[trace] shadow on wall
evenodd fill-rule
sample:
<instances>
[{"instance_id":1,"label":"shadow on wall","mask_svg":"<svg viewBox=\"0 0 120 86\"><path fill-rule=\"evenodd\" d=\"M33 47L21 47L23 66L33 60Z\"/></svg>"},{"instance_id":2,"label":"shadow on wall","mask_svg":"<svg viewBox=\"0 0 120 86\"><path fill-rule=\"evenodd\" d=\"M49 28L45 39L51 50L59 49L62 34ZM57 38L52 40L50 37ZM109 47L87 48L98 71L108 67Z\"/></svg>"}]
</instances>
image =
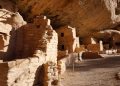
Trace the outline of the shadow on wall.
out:
<instances>
[{"instance_id":1,"label":"shadow on wall","mask_svg":"<svg viewBox=\"0 0 120 86\"><path fill-rule=\"evenodd\" d=\"M44 86L44 74L45 76L44 71L44 66L42 65L43 66L39 66L36 72L35 77L35 78L33 86Z\"/></svg>"},{"instance_id":2,"label":"shadow on wall","mask_svg":"<svg viewBox=\"0 0 120 86\"><path fill-rule=\"evenodd\" d=\"M7 78L9 67L8 69L8 64L6 63L0 63L0 86L8 86L7 83L8 78Z\"/></svg>"},{"instance_id":3,"label":"shadow on wall","mask_svg":"<svg viewBox=\"0 0 120 86\"><path fill-rule=\"evenodd\" d=\"M15 4L10 1L12 0L0 0L0 9L4 8L5 9L9 11L15 12L17 8L16 8Z\"/></svg>"},{"instance_id":4,"label":"shadow on wall","mask_svg":"<svg viewBox=\"0 0 120 86\"><path fill-rule=\"evenodd\" d=\"M13 29L12 30L10 33L11 36L10 37L8 48L8 49L6 53L5 58L2 60L11 60L15 59L15 52L14 54L16 43L15 45L16 41L16 31L17 30Z\"/></svg>"}]
</instances>

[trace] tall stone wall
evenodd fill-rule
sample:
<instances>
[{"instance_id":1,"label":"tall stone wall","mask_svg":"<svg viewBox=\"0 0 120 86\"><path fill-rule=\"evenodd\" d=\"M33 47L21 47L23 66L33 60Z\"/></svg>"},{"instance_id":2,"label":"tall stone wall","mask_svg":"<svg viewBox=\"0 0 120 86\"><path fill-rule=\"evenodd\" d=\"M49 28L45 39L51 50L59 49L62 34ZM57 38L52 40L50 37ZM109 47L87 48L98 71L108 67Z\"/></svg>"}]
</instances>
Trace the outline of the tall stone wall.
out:
<instances>
[{"instance_id":1,"label":"tall stone wall","mask_svg":"<svg viewBox=\"0 0 120 86\"><path fill-rule=\"evenodd\" d=\"M78 39L80 38L76 37L76 32L75 28L69 27L70 26L65 26L63 27L62 27L56 30L58 34L58 41L59 39L58 43L59 41L58 46L59 50L64 50L62 51L67 50L68 50L69 53L74 52L76 47L80 46L79 45L79 40Z\"/></svg>"},{"instance_id":2,"label":"tall stone wall","mask_svg":"<svg viewBox=\"0 0 120 86\"><path fill-rule=\"evenodd\" d=\"M20 58L22 57L37 56L39 57L39 53L40 55L43 54L47 57L43 58L46 59L48 61L57 61L57 50L58 38L57 34L52 28L50 24L50 23L49 19L46 19L46 17L40 17L40 16L36 18L35 19L33 23L30 23L20 28L17 32L16 50L15 53L16 51L16 56L21 56Z\"/></svg>"}]
</instances>

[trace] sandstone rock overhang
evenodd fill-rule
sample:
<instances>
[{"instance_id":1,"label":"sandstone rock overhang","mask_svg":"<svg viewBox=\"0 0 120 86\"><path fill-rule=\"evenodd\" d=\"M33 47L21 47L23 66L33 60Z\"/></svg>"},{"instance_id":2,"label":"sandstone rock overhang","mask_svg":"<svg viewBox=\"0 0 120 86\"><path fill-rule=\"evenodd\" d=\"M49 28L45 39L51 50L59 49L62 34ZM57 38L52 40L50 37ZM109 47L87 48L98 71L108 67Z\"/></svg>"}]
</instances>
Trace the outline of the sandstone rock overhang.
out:
<instances>
[{"instance_id":1,"label":"sandstone rock overhang","mask_svg":"<svg viewBox=\"0 0 120 86\"><path fill-rule=\"evenodd\" d=\"M100 30L105 29L103 28L107 29L112 26L115 25L119 24L120 20L119 12L120 4L119 0L68 0L70 1L66 0L42 0L38 1L32 0L27 1L25 0L18 0L17 6L18 4L19 9L24 15L25 17L30 18L34 17L36 15L45 15L49 18L50 18L52 22L51 23L54 28L55 29L64 25L69 25L76 28L77 30L77 35L82 37L90 35L94 35L93 33Z\"/></svg>"}]
</instances>

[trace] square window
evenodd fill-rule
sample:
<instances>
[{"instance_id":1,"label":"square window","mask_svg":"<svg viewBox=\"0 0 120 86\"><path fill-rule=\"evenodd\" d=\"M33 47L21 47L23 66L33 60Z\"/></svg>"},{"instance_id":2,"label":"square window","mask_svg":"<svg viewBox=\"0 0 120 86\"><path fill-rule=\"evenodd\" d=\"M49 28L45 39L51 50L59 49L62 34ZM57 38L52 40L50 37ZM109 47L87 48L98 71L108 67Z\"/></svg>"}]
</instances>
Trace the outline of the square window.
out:
<instances>
[{"instance_id":1,"label":"square window","mask_svg":"<svg viewBox=\"0 0 120 86\"><path fill-rule=\"evenodd\" d=\"M61 37L64 37L64 33L61 33Z\"/></svg>"},{"instance_id":2,"label":"square window","mask_svg":"<svg viewBox=\"0 0 120 86\"><path fill-rule=\"evenodd\" d=\"M40 25L37 25L37 28L40 28Z\"/></svg>"},{"instance_id":3,"label":"square window","mask_svg":"<svg viewBox=\"0 0 120 86\"><path fill-rule=\"evenodd\" d=\"M62 50L64 50L64 45L61 46Z\"/></svg>"},{"instance_id":4,"label":"square window","mask_svg":"<svg viewBox=\"0 0 120 86\"><path fill-rule=\"evenodd\" d=\"M0 4L0 9L2 9L2 6Z\"/></svg>"}]
</instances>

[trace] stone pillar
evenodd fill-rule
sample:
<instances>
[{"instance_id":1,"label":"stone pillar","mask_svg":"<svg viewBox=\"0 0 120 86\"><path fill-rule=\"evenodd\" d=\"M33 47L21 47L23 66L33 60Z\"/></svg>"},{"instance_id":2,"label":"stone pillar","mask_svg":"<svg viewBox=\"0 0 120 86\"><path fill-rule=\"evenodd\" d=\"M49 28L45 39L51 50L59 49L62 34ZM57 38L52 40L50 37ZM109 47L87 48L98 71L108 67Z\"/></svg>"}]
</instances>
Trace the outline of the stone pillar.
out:
<instances>
[{"instance_id":1,"label":"stone pillar","mask_svg":"<svg viewBox=\"0 0 120 86\"><path fill-rule=\"evenodd\" d=\"M99 42L100 46L100 51L103 51L104 50L103 45L103 41L100 40Z\"/></svg>"}]
</instances>

